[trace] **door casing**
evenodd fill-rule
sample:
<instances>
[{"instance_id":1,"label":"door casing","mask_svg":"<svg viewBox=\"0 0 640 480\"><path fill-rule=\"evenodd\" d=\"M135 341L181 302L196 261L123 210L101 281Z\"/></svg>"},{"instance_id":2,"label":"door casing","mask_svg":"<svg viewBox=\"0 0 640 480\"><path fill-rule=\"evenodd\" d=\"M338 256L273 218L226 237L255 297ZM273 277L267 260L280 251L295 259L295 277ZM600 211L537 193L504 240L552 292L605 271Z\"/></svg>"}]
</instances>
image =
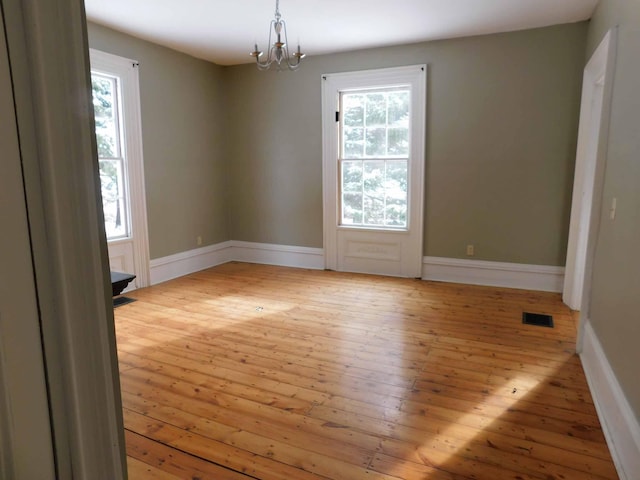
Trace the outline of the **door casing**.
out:
<instances>
[{"instance_id":1,"label":"door casing","mask_svg":"<svg viewBox=\"0 0 640 480\"><path fill-rule=\"evenodd\" d=\"M563 301L572 309L580 312L577 345L577 350L581 350L585 323L589 317L589 309L593 259L603 205L602 195L604 182L609 118L617 33L615 28L607 33L587 64L584 71L580 116L569 235L563 292Z\"/></svg>"}]
</instances>

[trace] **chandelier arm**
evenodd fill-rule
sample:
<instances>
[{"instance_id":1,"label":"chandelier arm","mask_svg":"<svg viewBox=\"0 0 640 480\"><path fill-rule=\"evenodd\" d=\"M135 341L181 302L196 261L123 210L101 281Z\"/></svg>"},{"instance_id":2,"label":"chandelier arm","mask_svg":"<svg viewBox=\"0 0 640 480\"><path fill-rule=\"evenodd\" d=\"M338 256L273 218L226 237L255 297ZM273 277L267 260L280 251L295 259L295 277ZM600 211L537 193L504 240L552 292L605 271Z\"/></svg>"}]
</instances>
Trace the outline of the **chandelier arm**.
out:
<instances>
[{"instance_id":1,"label":"chandelier arm","mask_svg":"<svg viewBox=\"0 0 640 480\"><path fill-rule=\"evenodd\" d=\"M261 71L265 71L269 69L270 67L270 63L257 62L257 68Z\"/></svg>"},{"instance_id":2,"label":"chandelier arm","mask_svg":"<svg viewBox=\"0 0 640 480\"><path fill-rule=\"evenodd\" d=\"M297 56L293 55L296 59L295 63L292 63L291 58L288 47L289 43L287 33L286 24L284 20L281 20L283 26L285 41L285 46L284 48L285 52L285 56L287 65L290 70L296 70L300 65L302 57Z\"/></svg>"},{"instance_id":3,"label":"chandelier arm","mask_svg":"<svg viewBox=\"0 0 640 480\"><path fill-rule=\"evenodd\" d=\"M286 50L286 60L288 67L291 71L298 67L297 66L299 63L299 59L296 64L292 64L288 46L289 45L288 40L286 26L285 24L284 29L285 37L285 41L287 45ZM283 23L284 25L284 20Z\"/></svg>"},{"instance_id":4,"label":"chandelier arm","mask_svg":"<svg viewBox=\"0 0 640 480\"><path fill-rule=\"evenodd\" d=\"M272 34L275 30L275 20L270 21L269 37L267 47L268 47L267 56L265 60L265 64L267 68L270 66L273 61L272 52L273 48L272 47Z\"/></svg>"},{"instance_id":5,"label":"chandelier arm","mask_svg":"<svg viewBox=\"0 0 640 480\"><path fill-rule=\"evenodd\" d=\"M267 58L261 62L256 56L256 61L257 65L260 70L266 70L270 67L273 62L272 53L273 47L271 47L272 32L274 31L275 20L272 20L270 23L269 37L267 46L269 46L267 53Z\"/></svg>"}]
</instances>

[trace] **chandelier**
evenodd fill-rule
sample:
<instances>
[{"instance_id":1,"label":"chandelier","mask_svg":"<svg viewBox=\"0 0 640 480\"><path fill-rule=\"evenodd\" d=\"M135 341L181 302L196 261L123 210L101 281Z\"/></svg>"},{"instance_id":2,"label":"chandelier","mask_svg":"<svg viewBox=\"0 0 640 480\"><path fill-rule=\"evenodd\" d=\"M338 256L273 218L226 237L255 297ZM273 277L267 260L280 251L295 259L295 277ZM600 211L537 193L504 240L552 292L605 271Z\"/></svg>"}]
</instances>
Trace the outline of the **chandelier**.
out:
<instances>
[{"instance_id":1,"label":"chandelier","mask_svg":"<svg viewBox=\"0 0 640 480\"><path fill-rule=\"evenodd\" d=\"M256 64L259 70L268 70L274 62L280 70L284 64L291 70L296 70L300 65L301 60L306 56L301 52L299 44L295 53L290 54L287 45L288 42L285 21L283 20L279 11L279 0L276 1L275 19L271 20L269 34L269 45L271 45L267 57L264 61L260 61L263 52L258 49L257 42L254 47L254 51L249 54L256 59ZM272 44L272 34L275 34L275 40ZM284 35L284 42L282 38Z\"/></svg>"}]
</instances>

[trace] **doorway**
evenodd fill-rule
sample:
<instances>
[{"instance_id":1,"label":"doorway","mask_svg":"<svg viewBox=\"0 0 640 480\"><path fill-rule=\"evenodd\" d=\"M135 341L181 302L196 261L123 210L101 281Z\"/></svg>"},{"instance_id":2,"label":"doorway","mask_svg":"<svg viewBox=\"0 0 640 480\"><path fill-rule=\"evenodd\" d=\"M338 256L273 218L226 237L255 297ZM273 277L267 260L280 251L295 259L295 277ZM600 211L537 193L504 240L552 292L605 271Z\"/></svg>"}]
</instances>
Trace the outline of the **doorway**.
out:
<instances>
[{"instance_id":1,"label":"doorway","mask_svg":"<svg viewBox=\"0 0 640 480\"><path fill-rule=\"evenodd\" d=\"M573 310L580 311L578 335L578 346L580 346L584 324L589 315L588 310L592 263L602 207L602 191L604 180L609 111L615 50L615 30L611 30L607 34L587 64L584 70L580 120L572 201L569 236L563 293L563 301Z\"/></svg>"}]
</instances>

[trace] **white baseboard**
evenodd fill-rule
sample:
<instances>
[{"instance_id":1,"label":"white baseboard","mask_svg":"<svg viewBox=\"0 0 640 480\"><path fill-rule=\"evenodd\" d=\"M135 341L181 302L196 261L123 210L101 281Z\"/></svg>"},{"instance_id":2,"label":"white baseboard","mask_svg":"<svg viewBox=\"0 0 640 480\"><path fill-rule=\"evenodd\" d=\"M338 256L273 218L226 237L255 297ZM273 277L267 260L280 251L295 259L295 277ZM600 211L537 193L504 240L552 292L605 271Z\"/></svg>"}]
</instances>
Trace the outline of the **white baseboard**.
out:
<instances>
[{"instance_id":1,"label":"white baseboard","mask_svg":"<svg viewBox=\"0 0 640 480\"><path fill-rule=\"evenodd\" d=\"M156 259L150 260L150 272L151 286L156 284L231 261L236 261L315 269L324 269L324 256L323 249L319 248L302 247L234 241L228 241L184 252Z\"/></svg>"},{"instance_id":2,"label":"white baseboard","mask_svg":"<svg viewBox=\"0 0 640 480\"><path fill-rule=\"evenodd\" d=\"M221 243L151 260L150 265L150 276L152 285L231 261L237 261L314 269L324 269L325 265L323 248L315 248L237 241L227 241ZM557 267L431 257L423 257L423 279L460 283L518 288L557 292L562 292L564 268Z\"/></svg>"},{"instance_id":3,"label":"white baseboard","mask_svg":"<svg viewBox=\"0 0 640 480\"><path fill-rule=\"evenodd\" d=\"M564 267L484 261L436 257L424 257L422 279L456 283L516 288L541 291L561 292L563 287L564 273Z\"/></svg>"},{"instance_id":4,"label":"white baseboard","mask_svg":"<svg viewBox=\"0 0 640 480\"><path fill-rule=\"evenodd\" d=\"M233 259L231 257L232 242L228 241L200 248L156 259L150 260L150 275L151 285L153 285L208 268L225 263Z\"/></svg>"},{"instance_id":5,"label":"white baseboard","mask_svg":"<svg viewBox=\"0 0 640 480\"><path fill-rule=\"evenodd\" d=\"M637 479L640 471L640 424L633 412L619 384L596 335L590 323L586 321L584 325L583 346L580 356L603 430L616 467L621 480L630 480Z\"/></svg>"},{"instance_id":6,"label":"white baseboard","mask_svg":"<svg viewBox=\"0 0 640 480\"><path fill-rule=\"evenodd\" d=\"M292 246L236 241L231 241L233 260L245 262L314 269L325 269L324 250L321 248L316 248Z\"/></svg>"}]
</instances>

